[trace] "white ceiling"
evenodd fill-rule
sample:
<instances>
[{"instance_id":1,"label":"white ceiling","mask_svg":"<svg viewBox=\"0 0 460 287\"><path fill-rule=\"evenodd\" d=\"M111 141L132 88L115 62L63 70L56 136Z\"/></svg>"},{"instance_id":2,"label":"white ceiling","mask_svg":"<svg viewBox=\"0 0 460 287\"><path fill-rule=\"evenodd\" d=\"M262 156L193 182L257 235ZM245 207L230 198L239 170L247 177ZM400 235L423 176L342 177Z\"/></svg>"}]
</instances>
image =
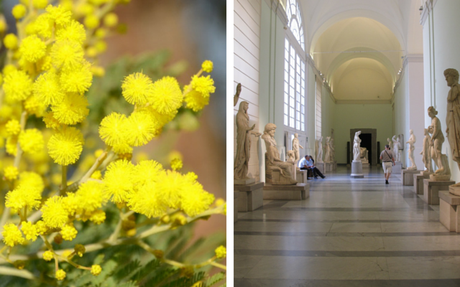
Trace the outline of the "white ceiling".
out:
<instances>
[{"instance_id":1,"label":"white ceiling","mask_svg":"<svg viewBox=\"0 0 460 287\"><path fill-rule=\"evenodd\" d=\"M419 8L422 4L422 0L298 0L303 14L305 37L305 49L313 58L317 67L330 85L337 100L374 100L391 99L393 86L398 79L398 71L402 68L404 56L423 53L422 30ZM355 87L361 83L367 83L368 88Z\"/></svg>"}]
</instances>

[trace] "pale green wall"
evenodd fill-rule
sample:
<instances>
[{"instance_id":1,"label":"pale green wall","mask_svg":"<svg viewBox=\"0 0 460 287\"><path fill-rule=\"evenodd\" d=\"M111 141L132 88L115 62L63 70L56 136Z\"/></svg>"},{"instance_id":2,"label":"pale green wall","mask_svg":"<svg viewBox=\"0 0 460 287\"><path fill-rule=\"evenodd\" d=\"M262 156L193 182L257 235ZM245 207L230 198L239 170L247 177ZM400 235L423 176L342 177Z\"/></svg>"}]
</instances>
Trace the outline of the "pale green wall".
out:
<instances>
[{"instance_id":1,"label":"pale green wall","mask_svg":"<svg viewBox=\"0 0 460 287\"><path fill-rule=\"evenodd\" d=\"M336 129L334 125L334 117L336 104L335 104L330 95L329 89L325 89L323 85L322 92L322 129L323 142L324 144L325 140L326 137L331 135L331 128L334 128L335 133L334 137L336 137Z\"/></svg>"},{"instance_id":2,"label":"pale green wall","mask_svg":"<svg viewBox=\"0 0 460 287\"><path fill-rule=\"evenodd\" d=\"M392 109L390 104L337 104L330 109L335 109L333 123L334 121L335 137L335 149L336 159L338 163L346 163L347 159L347 141L350 141L350 129L368 128L377 129L377 141L380 141L381 149L386 143L386 138L392 134L393 119L392 118Z\"/></svg>"}]
</instances>

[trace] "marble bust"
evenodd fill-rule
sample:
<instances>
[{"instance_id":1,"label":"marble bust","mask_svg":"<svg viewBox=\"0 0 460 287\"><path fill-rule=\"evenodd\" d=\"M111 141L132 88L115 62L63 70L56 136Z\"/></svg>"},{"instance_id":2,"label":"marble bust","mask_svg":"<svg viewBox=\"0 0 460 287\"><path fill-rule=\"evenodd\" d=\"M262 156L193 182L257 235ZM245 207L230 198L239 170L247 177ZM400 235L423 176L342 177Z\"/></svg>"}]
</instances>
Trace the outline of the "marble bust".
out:
<instances>
[{"instance_id":1,"label":"marble bust","mask_svg":"<svg viewBox=\"0 0 460 287\"><path fill-rule=\"evenodd\" d=\"M267 183L276 184L295 184L298 182L294 178L294 174L292 173L296 170L293 167L295 163L281 161L280 156L274 136L276 129L276 125L272 123L269 123L265 126L264 133L261 138L265 141L266 151L266 158L265 165L266 179ZM279 174L279 178L275 178L274 173Z\"/></svg>"},{"instance_id":2,"label":"marble bust","mask_svg":"<svg viewBox=\"0 0 460 287\"><path fill-rule=\"evenodd\" d=\"M446 123L447 127L446 132L452 155L452 160L456 162L460 169L460 88L458 83L459 79L459 72L455 69L450 68L445 70L444 74L447 84L450 88L447 99L447 110ZM453 185L456 187L460 187L460 183Z\"/></svg>"},{"instance_id":3,"label":"marble bust","mask_svg":"<svg viewBox=\"0 0 460 287\"><path fill-rule=\"evenodd\" d=\"M415 147L414 145L416 141L416 138L414 134L412 129L410 129L410 137L406 144L409 144L409 159L411 163L411 166L406 169L411 170L417 170L417 167L415 163L414 157L414 153Z\"/></svg>"},{"instance_id":4,"label":"marble bust","mask_svg":"<svg viewBox=\"0 0 460 287\"><path fill-rule=\"evenodd\" d=\"M323 163L323 150L322 143L323 137L321 136L319 136L315 142L316 156L316 162L319 163Z\"/></svg>"},{"instance_id":5,"label":"marble bust","mask_svg":"<svg viewBox=\"0 0 460 287\"><path fill-rule=\"evenodd\" d=\"M361 151L360 146L361 140L359 136L361 133L361 131L359 131L355 133L353 147L353 162L361 162L360 155L361 155Z\"/></svg>"},{"instance_id":6,"label":"marble bust","mask_svg":"<svg viewBox=\"0 0 460 287\"><path fill-rule=\"evenodd\" d=\"M249 103L245 101L242 101L239 106L239 110L236 116L237 135L236 142L237 146L236 155L234 163L234 179L238 180L243 179L248 179L248 165L250 157L251 140L250 135L253 134L256 136L260 136L260 133L252 132L256 125L249 126L249 117L248 112Z\"/></svg>"},{"instance_id":7,"label":"marble bust","mask_svg":"<svg viewBox=\"0 0 460 287\"><path fill-rule=\"evenodd\" d=\"M297 162L298 162L300 158L300 154L299 149L304 149L304 147L300 145L297 132L296 134L295 132L292 142L292 149L294 153L294 161L296 164L297 167Z\"/></svg>"}]
</instances>

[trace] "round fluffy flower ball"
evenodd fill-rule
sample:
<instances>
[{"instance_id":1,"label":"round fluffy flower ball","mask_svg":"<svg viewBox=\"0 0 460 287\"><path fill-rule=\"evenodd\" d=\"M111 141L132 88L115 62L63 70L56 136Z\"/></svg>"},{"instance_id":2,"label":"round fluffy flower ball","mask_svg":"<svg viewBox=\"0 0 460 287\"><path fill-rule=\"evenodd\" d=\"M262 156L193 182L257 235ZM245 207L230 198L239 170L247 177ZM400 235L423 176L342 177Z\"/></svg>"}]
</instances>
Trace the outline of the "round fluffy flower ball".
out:
<instances>
[{"instance_id":1,"label":"round fluffy flower ball","mask_svg":"<svg viewBox=\"0 0 460 287\"><path fill-rule=\"evenodd\" d=\"M48 1L46 0L33 0L33 4L34 8L39 9L43 9L48 5Z\"/></svg>"},{"instance_id":2,"label":"round fluffy flower ball","mask_svg":"<svg viewBox=\"0 0 460 287\"><path fill-rule=\"evenodd\" d=\"M24 17L26 13L26 7L22 4L18 4L13 7L12 12L13 15L16 19L20 19Z\"/></svg>"},{"instance_id":3,"label":"round fluffy flower ball","mask_svg":"<svg viewBox=\"0 0 460 287\"><path fill-rule=\"evenodd\" d=\"M66 223L68 219L69 213L64 209L63 198L60 196L53 196L46 201L44 205L41 209L42 213L42 217L45 225L49 228L59 228L63 227Z\"/></svg>"},{"instance_id":4,"label":"round fluffy flower ball","mask_svg":"<svg viewBox=\"0 0 460 287\"><path fill-rule=\"evenodd\" d=\"M3 42L6 48L10 49L11 50L16 49L18 45L18 39L16 35L11 33L9 34L8 34L4 37Z\"/></svg>"},{"instance_id":5,"label":"round fluffy flower ball","mask_svg":"<svg viewBox=\"0 0 460 287\"><path fill-rule=\"evenodd\" d=\"M92 265L91 269L91 273L95 276L99 275L101 273L102 269L100 265Z\"/></svg>"},{"instance_id":6,"label":"round fluffy flower ball","mask_svg":"<svg viewBox=\"0 0 460 287\"><path fill-rule=\"evenodd\" d=\"M53 253L50 251L48 250L44 252L43 255L43 259L46 261L51 261L54 257Z\"/></svg>"},{"instance_id":7,"label":"round fluffy flower ball","mask_svg":"<svg viewBox=\"0 0 460 287\"><path fill-rule=\"evenodd\" d=\"M219 247L215 249L216 256L218 259L225 258L226 256L226 250L225 246L221 246L223 245L219 246Z\"/></svg>"},{"instance_id":8,"label":"round fluffy flower ball","mask_svg":"<svg viewBox=\"0 0 460 287\"><path fill-rule=\"evenodd\" d=\"M60 269L56 271L56 279L61 281L65 279L66 275L66 272L64 270Z\"/></svg>"},{"instance_id":9,"label":"round fluffy flower ball","mask_svg":"<svg viewBox=\"0 0 460 287\"><path fill-rule=\"evenodd\" d=\"M7 122L5 126L7 134L10 135L16 135L20 133L21 129L20 123L17 120L13 119Z\"/></svg>"},{"instance_id":10,"label":"round fluffy flower ball","mask_svg":"<svg viewBox=\"0 0 460 287\"><path fill-rule=\"evenodd\" d=\"M80 131L72 127L70 127L59 131L50 138L48 144L48 149L50 157L53 159L55 163L65 166L75 163L78 160L83 149L83 145L84 141L83 136Z\"/></svg>"},{"instance_id":11,"label":"round fluffy flower ball","mask_svg":"<svg viewBox=\"0 0 460 287\"><path fill-rule=\"evenodd\" d=\"M21 57L27 61L33 63L35 63L46 55L46 45L44 41L43 41L35 35L31 35L22 40L19 51L20 51L21 55Z\"/></svg>"},{"instance_id":12,"label":"round fluffy flower ball","mask_svg":"<svg viewBox=\"0 0 460 287\"><path fill-rule=\"evenodd\" d=\"M122 85L122 93L127 102L134 105L144 105L147 103L148 99L152 94L153 90L153 83L149 77L142 73L134 73L124 78Z\"/></svg>"},{"instance_id":13,"label":"round fluffy flower ball","mask_svg":"<svg viewBox=\"0 0 460 287\"><path fill-rule=\"evenodd\" d=\"M25 153L32 154L36 154L42 151L44 147L44 141L43 134L37 129L28 129L20 133L19 138L19 143L21 148Z\"/></svg>"},{"instance_id":14,"label":"round fluffy flower ball","mask_svg":"<svg viewBox=\"0 0 460 287\"><path fill-rule=\"evenodd\" d=\"M205 60L202 64L202 69L203 71L208 73L212 72L213 68L213 62L209 60Z\"/></svg>"},{"instance_id":15,"label":"round fluffy flower ball","mask_svg":"<svg viewBox=\"0 0 460 287\"><path fill-rule=\"evenodd\" d=\"M19 70L15 70L8 73L4 80L3 89L5 93L6 99L9 102L20 101L24 100L31 95L32 91L32 81L30 77L23 71Z\"/></svg>"},{"instance_id":16,"label":"round fluffy flower ball","mask_svg":"<svg viewBox=\"0 0 460 287\"><path fill-rule=\"evenodd\" d=\"M149 101L153 109L155 109L158 113L163 114L175 114L177 110L182 106L183 96L179 84L176 79L172 77L166 76L161 79L156 81L153 86L153 91L150 97L149 96Z\"/></svg>"},{"instance_id":17,"label":"round fluffy flower ball","mask_svg":"<svg viewBox=\"0 0 460 287\"><path fill-rule=\"evenodd\" d=\"M12 247L18 244L23 244L25 240L23 237L21 232L15 224L11 223L3 226L3 233L2 231L3 238L3 242L8 246Z\"/></svg>"}]
</instances>

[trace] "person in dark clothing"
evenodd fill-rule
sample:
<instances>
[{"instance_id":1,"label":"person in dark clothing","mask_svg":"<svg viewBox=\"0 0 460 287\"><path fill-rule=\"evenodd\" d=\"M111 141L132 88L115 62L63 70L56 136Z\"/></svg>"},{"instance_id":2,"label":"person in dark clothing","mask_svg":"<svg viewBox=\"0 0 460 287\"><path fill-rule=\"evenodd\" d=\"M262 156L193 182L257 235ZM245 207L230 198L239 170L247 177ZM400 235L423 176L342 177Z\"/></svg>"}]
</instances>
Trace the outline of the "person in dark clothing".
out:
<instances>
[{"instance_id":1,"label":"person in dark clothing","mask_svg":"<svg viewBox=\"0 0 460 287\"><path fill-rule=\"evenodd\" d=\"M300 165L300 169L303 170L311 170L312 173L315 178L316 178L319 176L324 179L325 177L314 165L314 161L312 157L309 155L307 155L301 160Z\"/></svg>"}]
</instances>

